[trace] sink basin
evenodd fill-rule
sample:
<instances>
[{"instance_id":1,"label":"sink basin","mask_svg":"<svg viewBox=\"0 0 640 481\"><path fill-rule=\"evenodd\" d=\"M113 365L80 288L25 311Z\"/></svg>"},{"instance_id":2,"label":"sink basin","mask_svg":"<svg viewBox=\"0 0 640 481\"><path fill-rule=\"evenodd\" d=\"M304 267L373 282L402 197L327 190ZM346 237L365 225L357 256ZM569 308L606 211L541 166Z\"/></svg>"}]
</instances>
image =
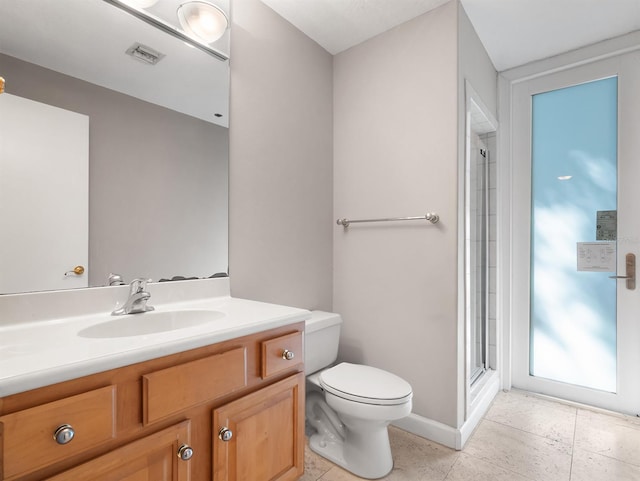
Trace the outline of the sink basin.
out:
<instances>
[{"instance_id":1,"label":"sink basin","mask_svg":"<svg viewBox=\"0 0 640 481\"><path fill-rule=\"evenodd\" d=\"M225 317L224 313L211 310L178 310L174 311L154 311L137 314L124 315L83 329L78 332L79 337L92 338L113 338L139 336L160 333L192 327L212 322Z\"/></svg>"}]
</instances>

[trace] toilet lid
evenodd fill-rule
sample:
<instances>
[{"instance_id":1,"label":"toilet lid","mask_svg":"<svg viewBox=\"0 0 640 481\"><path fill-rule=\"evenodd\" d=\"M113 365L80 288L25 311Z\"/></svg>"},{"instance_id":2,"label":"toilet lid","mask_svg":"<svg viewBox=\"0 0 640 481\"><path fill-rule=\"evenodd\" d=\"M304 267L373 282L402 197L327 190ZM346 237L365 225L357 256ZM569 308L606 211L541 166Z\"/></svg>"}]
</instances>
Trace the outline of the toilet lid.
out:
<instances>
[{"instance_id":1,"label":"toilet lid","mask_svg":"<svg viewBox=\"0 0 640 481\"><path fill-rule=\"evenodd\" d=\"M410 400L412 396L412 389L409 383L397 376L383 370L368 366L348 363L341 363L336 366L321 372L319 381L321 386L328 392L345 399L368 404L387 405L393 405L402 404Z\"/></svg>"}]
</instances>

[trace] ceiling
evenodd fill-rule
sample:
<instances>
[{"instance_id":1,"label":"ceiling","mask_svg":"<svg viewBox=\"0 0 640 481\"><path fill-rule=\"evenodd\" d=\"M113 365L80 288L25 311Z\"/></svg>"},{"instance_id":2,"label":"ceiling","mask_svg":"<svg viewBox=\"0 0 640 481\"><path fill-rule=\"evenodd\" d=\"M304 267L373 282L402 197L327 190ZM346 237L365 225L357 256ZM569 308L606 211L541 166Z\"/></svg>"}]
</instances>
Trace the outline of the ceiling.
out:
<instances>
[{"instance_id":1,"label":"ceiling","mask_svg":"<svg viewBox=\"0 0 640 481\"><path fill-rule=\"evenodd\" d=\"M0 52L46 68L223 126L228 126L229 63L211 56L101 0L0 0ZM155 65L149 65L124 54L135 43L140 43L166 55ZM149 11L178 28L176 9L185 0L161 0ZM229 31L211 47L228 54ZM11 92L11 72L0 72L7 82L7 91ZM217 4L228 11L229 0L215 0Z\"/></svg>"},{"instance_id":2,"label":"ceiling","mask_svg":"<svg viewBox=\"0 0 640 481\"><path fill-rule=\"evenodd\" d=\"M517 66L640 29L640 0L460 0L497 70L501 71ZM267 5L318 43L332 54L336 54L443 4L449 0L261 0Z\"/></svg>"},{"instance_id":3,"label":"ceiling","mask_svg":"<svg viewBox=\"0 0 640 481\"><path fill-rule=\"evenodd\" d=\"M183 43L100 0L0 0L0 52L218 124L228 127L228 93L229 81L228 62L221 62ZM461 0L496 68L500 71L605 39L640 29L640 0ZM261 0L334 55L441 5L449 0ZM153 68L123 54L136 41L167 55ZM151 12L171 23L178 5L185 0L160 0ZM229 37L229 32L212 47L228 54ZM212 0L228 12L230 0Z\"/></svg>"}]
</instances>

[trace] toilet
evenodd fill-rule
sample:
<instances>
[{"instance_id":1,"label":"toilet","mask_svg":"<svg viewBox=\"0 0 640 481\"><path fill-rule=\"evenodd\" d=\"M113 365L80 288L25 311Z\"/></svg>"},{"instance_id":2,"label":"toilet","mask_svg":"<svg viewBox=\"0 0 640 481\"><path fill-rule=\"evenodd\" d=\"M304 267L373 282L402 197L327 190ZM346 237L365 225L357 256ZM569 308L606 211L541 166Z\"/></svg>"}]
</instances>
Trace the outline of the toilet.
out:
<instances>
[{"instance_id":1,"label":"toilet","mask_svg":"<svg viewBox=\"0 0 640 481\"><path fill-rule=\"evenodd\" d=\"M306 415L306 422L310 448L315 452L356 475L363 478L374 479L386 476L393 467L387 427L389 423L409 415L412 407L412 389L409 383L394 374L373 367L345 362L333 365L337 358L340 329L342 322L340 315L321 311L313 311L310 319L305 322L305 333Z\"/></svg>"}]
</instances>

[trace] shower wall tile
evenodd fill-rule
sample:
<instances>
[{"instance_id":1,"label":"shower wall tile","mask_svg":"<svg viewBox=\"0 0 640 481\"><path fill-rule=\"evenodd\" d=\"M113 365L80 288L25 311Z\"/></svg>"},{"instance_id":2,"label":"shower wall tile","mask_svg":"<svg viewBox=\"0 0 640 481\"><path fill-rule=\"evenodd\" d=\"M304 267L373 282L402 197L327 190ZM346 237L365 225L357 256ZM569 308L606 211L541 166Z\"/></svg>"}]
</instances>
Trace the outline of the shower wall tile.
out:
<instances>
[{"instance_id":1,"label":"shower wall tile","mask_svg":"<svg viewBox=\"0 0 640 481\"><path fill-rule=\"evenodd\" d=\"M496 188L497 184L497 165L495 161L491 159L489 162L489 186L493 188Z\"/></svg>"},{"instance_id":2,"label":"shower wall tile","mask_svg":"<svg viewBox=\"0 0 640 481\"><path fill-rule=\"evenodd\" d=\"M489 191L489 214L492 215L496 215L497 213L497 189L495 188L490 188Z\"/></svg>"},{"instance_id":3,"label":"shower wall tile","mask_svg":"<svg viewBox=\"0 0 640 481\"><path fill-rule=\"evenodd\" d=\"M489 241L489 266L492 267L496 267L497 265L497 241L495 240L496 236L494 235L492 240ZM490 238L491 240L491 235Z\"/></svg>"},{"instance_id":4,"label":"shower wall tile","mask_svg":"<svg viewBox=\"0 0 640 481\"><path fill-rule=\"evenodd\" d=\"M492 293L496 293L496 289L497 269L496 267L489 267L489 292Z\"/></svg>"}]
</instances>

